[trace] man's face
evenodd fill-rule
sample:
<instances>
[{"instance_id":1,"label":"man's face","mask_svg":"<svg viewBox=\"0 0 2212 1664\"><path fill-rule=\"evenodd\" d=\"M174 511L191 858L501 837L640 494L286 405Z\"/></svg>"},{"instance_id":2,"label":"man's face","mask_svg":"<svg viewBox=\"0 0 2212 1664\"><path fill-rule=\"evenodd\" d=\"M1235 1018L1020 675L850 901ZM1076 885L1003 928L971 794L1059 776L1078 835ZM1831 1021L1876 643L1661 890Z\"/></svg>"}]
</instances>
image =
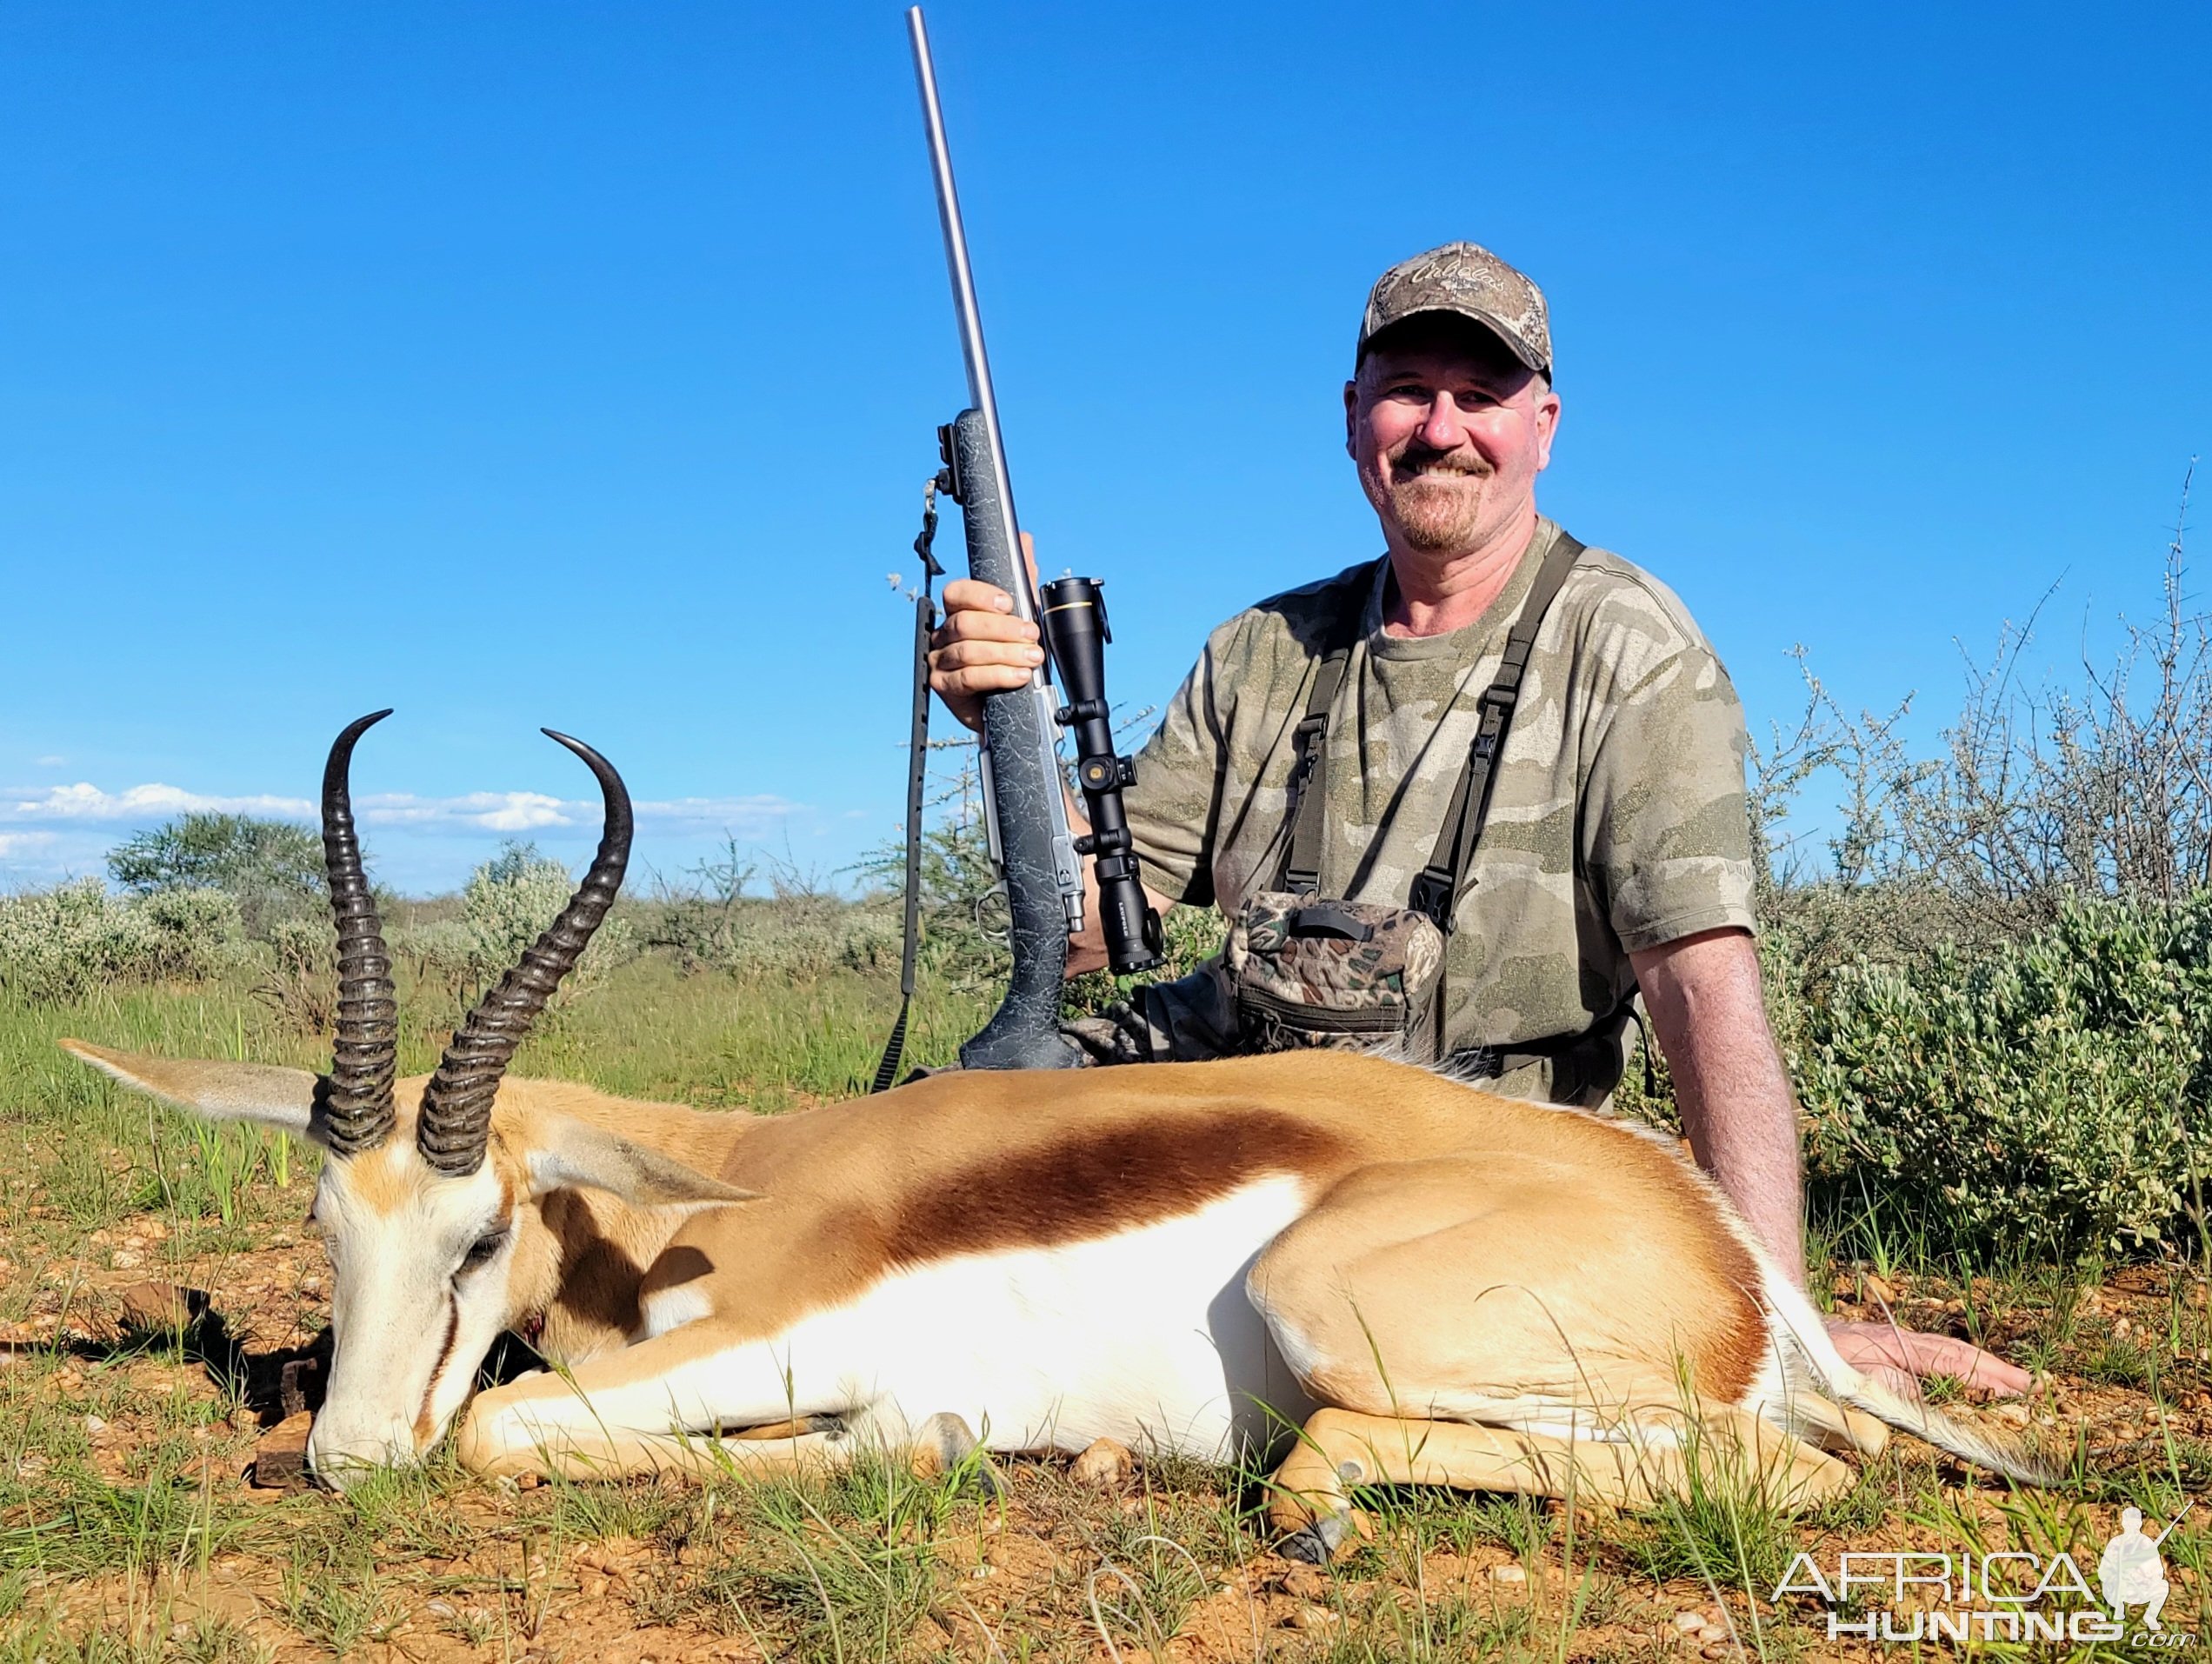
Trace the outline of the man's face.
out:
<instances>
[{"instance_id":1,"label":"man's face","mask_svg":"<svg viewBox=\"0 0 2212 1664\"><path fill-rule=\"evenodd\" d=\"M1532 509L1535 477L1547 464L1560 406L1548 385L1519 363L1489 332L1469 320L1444 315L1412 318L1380 336L1344 392L1348 449L1356 463L1363 486L1393 540L1416 551L1449 556L1476 550Z\"/></svg>"}]
</instances>

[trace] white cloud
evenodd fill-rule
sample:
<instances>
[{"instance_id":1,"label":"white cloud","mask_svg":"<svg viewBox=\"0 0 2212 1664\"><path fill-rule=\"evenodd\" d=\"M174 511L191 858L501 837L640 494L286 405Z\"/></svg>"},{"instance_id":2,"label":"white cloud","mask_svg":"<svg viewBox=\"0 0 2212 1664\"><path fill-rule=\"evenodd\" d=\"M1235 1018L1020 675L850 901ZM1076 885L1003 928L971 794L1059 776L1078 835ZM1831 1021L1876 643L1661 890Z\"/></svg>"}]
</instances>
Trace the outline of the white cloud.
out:
<instances>
[{"instance_id":1,"label":"white cloud","mask_svg":"<svg viewBox=\"0 0 2212 1664\"><path fill-rule=\"evenodd\" d=\"M411 794L382 794L358 799L358 812L364 825L423 828L473 826L496 831L516 832L559 826L595 831L602 822L603 805L597 798L565 800L530 792L479 792L446 798L424 797ZM639 822L673 828L756 829L780 824L804 808L770 794L739 797L704 797L635 802L633 811Z\"/></svg>"},{"instance_id":2,"label":"white cloud","mask_svg":"<svg viewBox=\"0 0 2212 1664\"><path fill-rule=\"evenodd\" d=\"M83 782L70 785L0 791L0 822L138 826L191 811L230 812L316 822L317 807L308 800L265 795L218 797L153 782L111 792ZM563 800L543 793L479 791L441 798L393 792L356 798L356 812L366 827L433 832L477 829L511 835L560 828L594 833L601 824L603 808L598 798ZM634 811L640 822L677 831L727 829L743 837L783 828L807 808L770 794L726 797L693 797L637 802ZM15 835L19 850L25 835Z\"/></svg>"},{"instance_id":3,"label":"white cloud","mask_svg":"<svg viewBox=\"0 0 2212 1664\"><path fill-rule=\"evenodd\" d=\"M716 829L728 827L733 830L776 825L807 812L806 807L767 793L735 797L701 797L640 802L634 808L640 821L663 822L671 826Z\"/></svg>"},{"instance_id":4,"label":"white cloud","mask_svg":"<svg viewBox=\"0 0 2212 1664\"><path fill-rule=\"evenodd\" d=\"M37 757L35 761L35 765L43 768L57 768L63 766L66 761L65 757L57 755Z\"/></svg>"},{"instance_id":5,"label":"white cloud","mask_svg":"<svg viewBox=\"0 0 2212 1664\"><path fill-rule=\"evenodd\" d=\"M402 827L443 827L473 826L492 830L516 831L577 823L576 806L543 794L523 792L477 792L449 798L427 798L410 794L379 794L358 799L357 810L364 825Z\"/></svg>"},{"instance_id":6,"label":"white cloud","mask_svg":"<svg viewBox=\"0 0 2212 1664\"><path fill-rule=\"evenodd\" d=\"M8 794L13 801L0 802L0 814L15 820L56 820L125 823L192 811L211 811L296 817L311 817L315 808L305 800L270 795L225 797L202 795L158 782L130 787L120 793L109 793L85 782L51 788L38 795Z\"/></svg>"},{"instance_id":7,"label":"white cloud","mask_svg":"<svg viewBox=\"0 0 2212 1664\"><path fill-rule=\"evenodd\" d=\"M0 833L0 858L22 855L30 850L45 846L53 841L53 834L43 831L21 833Z\"/></svg>"}]
</instances>

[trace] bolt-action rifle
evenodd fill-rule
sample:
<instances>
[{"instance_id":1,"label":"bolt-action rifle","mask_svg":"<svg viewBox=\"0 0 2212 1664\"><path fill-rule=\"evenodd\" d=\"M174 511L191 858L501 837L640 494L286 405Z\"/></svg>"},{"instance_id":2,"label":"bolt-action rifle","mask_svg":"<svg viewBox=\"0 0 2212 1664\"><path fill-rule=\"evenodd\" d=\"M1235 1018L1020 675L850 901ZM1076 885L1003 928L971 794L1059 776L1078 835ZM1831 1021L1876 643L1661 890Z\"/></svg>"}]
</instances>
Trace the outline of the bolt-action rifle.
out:
<instances>
[{"instance_id":1,"label":"bolt-action rifle","mask_svg":"<svg viewBox=\"0 0 2212 1664\"><path fill-rule=\"evenodd\" d=\"M1048 658L1023 687L985 696L981 770L991 857L1008 895L1013 966L1005 1000L988 1025L960 1049L965 1068L1063 1068L1080 1064L1083 1054L1057 1028L1069 935L1083 927L1085 896L1080 856L1092 855L1109 960L1116 972L1133 973L1159 963L1159 919L1147 906L1121 802L1121 789L1134 779L1129 760L1114 752L1101 649L1109 638L1098 582L1070 577L1046 585L1041 607L1024 562L969 262L922 9L915 6L907 16L967 376L970 407L938 432L943 469L935 485L961 507L970 576L1007 591L1019 616L1039 623ZM1078 838L1069 820L1056 729L1067 725L1077 737L1076 781L1084 795L1093 830ZM1048 672L1056 663L1069 702L1056 702Z\"/></svg>"}]
</instances>

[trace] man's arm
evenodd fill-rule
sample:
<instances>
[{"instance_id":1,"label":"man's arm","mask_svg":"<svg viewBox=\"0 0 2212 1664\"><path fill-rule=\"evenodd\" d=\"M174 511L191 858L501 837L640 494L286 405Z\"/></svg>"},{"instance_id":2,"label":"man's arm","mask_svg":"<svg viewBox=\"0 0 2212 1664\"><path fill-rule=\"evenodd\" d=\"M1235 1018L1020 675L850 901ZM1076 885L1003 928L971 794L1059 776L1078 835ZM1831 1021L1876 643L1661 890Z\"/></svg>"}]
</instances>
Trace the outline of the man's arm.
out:
<instances>
[{"instance_id":1,"label":"man's arm","mask_svg":"<svg viewBox=\"0 0 2212 1664\"><path fill-rule=\"evenodd\" d=\"M1698 1164L1713 1175L1753 1232L1795 1283L1806 1287L1802 1223L1802 1181L1796 1107L1767 1020L1754 941L1741 929L1721 929L1696 935L1631 955L1639 984L1671 1075L1684 1130Z\"/></svg>"},{"instance_id":2,"label":"man's arm","mask_svg":"<svg viewBox=\"0 0 2212 1664\"><path fill-rule=\"evenodd\" d=\"M1716 1179L1758 1239L1800 1288L1806 1286L1802 1219L1802 1190L1796 1104L1767 1019L1755 945L1748 932L1733 929L1703 932L1631 955L1639 982L1672 1077L1685 1132L1698 1162ZM1953 1337L1914 1334L1889 1324L1829 1322L1830 1333L1846 1361L1910 1388L1909 1374L1945 1374L1991 1393L2021 1393L2032 1383L2025 1372Z\"/></svg>"}]
</instances>

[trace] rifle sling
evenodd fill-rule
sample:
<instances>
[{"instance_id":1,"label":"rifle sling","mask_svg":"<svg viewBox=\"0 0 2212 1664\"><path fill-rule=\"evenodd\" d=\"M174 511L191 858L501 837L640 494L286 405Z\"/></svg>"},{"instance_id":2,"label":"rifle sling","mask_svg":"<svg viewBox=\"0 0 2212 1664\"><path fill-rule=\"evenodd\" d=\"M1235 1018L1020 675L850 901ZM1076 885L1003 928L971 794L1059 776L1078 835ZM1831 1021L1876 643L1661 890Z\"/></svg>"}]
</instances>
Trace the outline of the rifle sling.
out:
<instances>
[{"instance_id":1,"label":"rifle sling","mask_svg":"<svg viewBox=\"0 0 2212 1664\"><path fill-rule=\"evenodd\" d=\"M924 568L922 585L915 598L914 674L910 729L904 870L903 922L900 982L901 1001L896 1022L869 1088L871 1093L882 1093L893 1086L903 1057L914 992L920 930L921 864L928 763L929 682L929 648L937 620L932 585L943 570L932 551L938 520L936 502L939 482L934 479L925 489L922 528L913 545Z\"/></svg>"}]
</instances>

